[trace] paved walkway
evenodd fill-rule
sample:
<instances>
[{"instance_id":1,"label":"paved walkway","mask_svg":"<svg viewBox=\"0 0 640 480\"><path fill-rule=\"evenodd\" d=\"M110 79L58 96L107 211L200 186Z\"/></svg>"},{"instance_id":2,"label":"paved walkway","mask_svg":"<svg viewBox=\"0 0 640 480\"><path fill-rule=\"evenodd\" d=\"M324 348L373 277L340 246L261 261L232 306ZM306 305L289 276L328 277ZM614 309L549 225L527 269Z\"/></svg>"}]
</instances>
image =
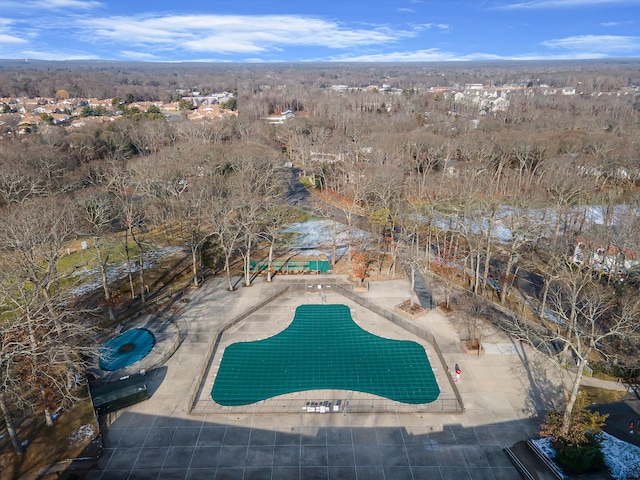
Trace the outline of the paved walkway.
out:
<instances>
[{"instance_id":1,"label":"paved walkway","mask_svg":"<svg viewBox=\"0 0 640 480\"><path fill-rule=\"evenodd\" d=\"M225 280L214 279L195 291L180 318L180 324L186 336L182 344L165 366L148 374L151 399L112 415L104 431L106 451L85 475L89 479L230 479L234 478L287 479L456 479L513 479L519 477L501 449L518 441L538 437L538 417L549 405L562 401L562 377L567 374L527 347L517 344L509 355L464 355L460 349L459 334L450 320L434 310L414 321L435 335L448 365L458 364L463 371L458 386L467 410L459 415L404 413L389 414L313 413L261 414L212 413L198 416L188 414L186 400L202 363L209 343L216 329L290 279L282 276L270 285L258 277L253 287L227 293ZM364 297L389 310L409 297L409 282L405 280L372 283ZM495 329L487 328L483 339L495 343L508 343L509 339ZM318 302L319 293L301 292L298 303ZM441 375L451 375L437 360L430 354L430 359ZM277 301L253 315L259 318L278 306ZM318 282L331 277L300 276L304 280ZM77 464L70 469L79 471L87 466ZM389 326L388 337L394 339L393 327ZM293 304L288 304L289 314L293 319Z\"/></svg>"}]
</instances>

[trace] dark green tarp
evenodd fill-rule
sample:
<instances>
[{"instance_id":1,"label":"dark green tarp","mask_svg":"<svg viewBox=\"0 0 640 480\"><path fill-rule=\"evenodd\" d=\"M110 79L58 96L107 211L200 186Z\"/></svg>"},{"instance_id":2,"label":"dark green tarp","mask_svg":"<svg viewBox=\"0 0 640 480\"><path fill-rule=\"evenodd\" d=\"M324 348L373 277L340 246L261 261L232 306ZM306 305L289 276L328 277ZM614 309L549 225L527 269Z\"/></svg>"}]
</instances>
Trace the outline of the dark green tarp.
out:
<instances>
[{"instance_id":1,"label":"dark green tarp","mask_svg":"<svg viewBox=\"0 0 640 480\"><path fill-rule=\"evenodd\" d=\"M292 272L299 271L308 272L312 271L316 272L325 273L330 269L330 262L326 260L274 260L272 263L272 267L275 271L284 272ZM268 261L264 260L259 261L251 261L250 264L252 271L259 272L265 271L268 267Z\"/></svg>"},{"instance_id":2,"label":"dark green tarp","mask_svg":"<svg viewBox=\"0 0 640 480\"><path fill-rule=\"evenodd\" d=\"M95 410L97 411L98 415L103 415L148 399L148 393L144 376L139 374L135 374L121 380L97 387L91 388L91 394Z\"/></svg>"},{"instance_id":3,"label":"dark green tarp","mask_svg":"<svg viewBox=\"0 0 640 480\"><path fill-rule=\"evenodd\" d=\"M439 396L440 390L423 346L413 341L388 339L367 332L354 322L349 308L344 305L315 305L297 306L294 319L286 329L271 337L259 341L233 343L225 349L212 391L212 399L223 406L236 406L250 404L283 394L309 390L349 390L369 393L405 403L416 404L433 402Z\"/></svg>"}]
</instances>

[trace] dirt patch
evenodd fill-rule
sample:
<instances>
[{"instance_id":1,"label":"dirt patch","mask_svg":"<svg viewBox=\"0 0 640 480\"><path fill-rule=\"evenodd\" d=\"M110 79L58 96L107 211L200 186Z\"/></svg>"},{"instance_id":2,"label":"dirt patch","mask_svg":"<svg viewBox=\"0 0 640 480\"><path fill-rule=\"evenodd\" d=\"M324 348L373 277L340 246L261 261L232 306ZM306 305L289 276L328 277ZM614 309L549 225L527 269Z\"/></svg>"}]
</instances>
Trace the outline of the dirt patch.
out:
<instances>
[{"instance_id":1,"label":"dirt patch","mask_svg":"<svg viewBox=\"0 0 640 480\"><path fill-rule=\"evenodd\" d=\"M460 345L461 343L461 349L467 354L480 355L485 353L484 349L477 339L469 339L465 340L461 340Z\"/></svg>"},{"instance_id":2,"label":"dirt patch","mask_svg":"<svg viewBox=\"0 0 640 480\"><path fill-rule=\"evenodd\" d=\"M417 303L412 302L411 300L408 300L396 306L395 305L394 310L412 319L414 319L426 314L426 310L421 306Z\"/></svg>"},{"instance_id":3,"label":"dirt patch","mask_svg":"<svg viewBox=\"0 0 640 480\"><path fill-rule=\"evenodd\" d=\"M446 306L446 303L440 303L436 308L439 313L445 316L449 316L453 314L453 310L449 307Z\"/></svg>"},{"instance_id":4,"label":"dirt patch","mask_svg":"<svg viewBox=\"0 0 640 480\"><path fill-rule=\"evenodd\" d=\"M94 414L91 399L87 398L76 404L59 416L53 427L46 427L43 414L36 417L31 417L17 426L18 434L21 441L29 441L22 455L16 454L11 443L6 435L2 439L2 447L0 451L0 470L2 479L17 479L29 474L36 478L36 473L49 466L68 459L84 456L83 452L89 447L92 441L99 434L99 427ZM37 478L46 478L38 474Z\"/></svg>"},{"instance_id":5,"label":"dirt patch","mask_svg":"<svg viewBox=\"0 0 640 480\"><path fill-rule=\"evenodd\" d=\"M389 272L390 257L387 255L383 260L381 265L376 265L367 269L367 272L365 282L387 281L392 280L402 279L406 278L406 274L400 269L396 269ZM348 257L348 253L344 257L337 261L334 269L334 273L348 275L350 280L355 283L359 281L353 274L354 268L354 264Z\"/></svg>"}]
</instances>

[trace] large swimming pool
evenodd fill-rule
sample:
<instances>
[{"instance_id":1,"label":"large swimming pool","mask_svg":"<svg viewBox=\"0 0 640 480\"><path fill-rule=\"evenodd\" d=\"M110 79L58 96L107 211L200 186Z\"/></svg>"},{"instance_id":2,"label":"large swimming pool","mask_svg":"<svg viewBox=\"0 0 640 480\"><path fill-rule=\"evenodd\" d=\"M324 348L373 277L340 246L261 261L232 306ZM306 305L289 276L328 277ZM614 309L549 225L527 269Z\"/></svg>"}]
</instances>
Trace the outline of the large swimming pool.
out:
<instances>
[{"instance_id":1,"label":"large swimming pool","mask_svg":"<svg viewBox=\"0 0 640 480\"><path fill-rule=\"evenodd\" d=\"M441 393L424 347L416 342L383 338L366 331L354 322L346 305L314 305L297 306L293 321L286 329L271 337L258 341L234 343L225 349L211 394L214 401L221 405L230 406L246 405L284 394L309 390L349 390L373 394L403 403L416 404L433 402Z\"/></svg>"}]
</instances>

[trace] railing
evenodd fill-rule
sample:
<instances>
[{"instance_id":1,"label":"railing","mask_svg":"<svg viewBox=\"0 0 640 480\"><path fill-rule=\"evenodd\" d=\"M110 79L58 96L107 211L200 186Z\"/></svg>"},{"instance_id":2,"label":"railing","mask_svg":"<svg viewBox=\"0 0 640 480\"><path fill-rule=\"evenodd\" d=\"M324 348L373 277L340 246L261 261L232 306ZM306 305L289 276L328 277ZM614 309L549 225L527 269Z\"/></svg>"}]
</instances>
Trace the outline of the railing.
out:
<instances>
[{"instance_id":1,"label":"railing","mask_svg":"<svg viewBox=\"0 0 640 480\"><path fill-rule=\"evenodd\" d=\"M503 450L507 456L511 461L524 479L527 480L536 480L534 476L528 471L524 465L513 452L510 448L505 445L503 448Z\"/></svg>"},{"instance_id":2,"label":"railing","mask_svg":"<svg viewBox=\"0 0 640 480\"><path fill-rule=\"evenodd\" d=\"M266 272L269 266L273 269L273 273L285 274L291 272L305 273L315 272L326 273L330 268L330 263L326 260L273 260L270 265L268 260L261 260L257 261L250 261L251 272L256 273Z\"/></svg>"},{"instance_id":3,"label":"railing","mask_svg":"<svg viewBox=\"0 0 640 480\"><path fill-rule=\"evenodd\" d=\"M196 377L196 381L189 395L187 404L189 413L192 413L198 398L201 394L204 383L217 349L219 345L224 332L260 309L277 298L285 293L289 290L289 286L278 290L264 299L243 312L217 330L210 340L206 353L205 360L200 368Z\"/></svg>"},{"instance_id":4,"label":"railing","mask_svg":"<svg viewBox=\"0 0 640 480\"><path fill-rule=\"evenodd\" d=\"M541 452L537 445L531 440L527 440L527 445L545 465L553 474L554 476L560 480L564 480L565 476L557 465L553 462L545 455Z\"/></svg>"},{"instance_id":5,"label":"railing","mask_svg":"<svg viewBox=\"0 0 640 480\"><path fill-rule=\"evenodd\" d=\"M294 398L282 397L276 397L247 405L229 407L210 402L196 403L190 413L199 415L224 413L243 414L303 413L311 415L315 414L380 413L420 413L449 414L459 412L457 399L453 395L441 396L433 402L420 404L407 404L379 397L367 398L350 397L348 392L341 398L333 398L327 397L321 398L303 395L306 392L299 392Z\"/></svg>"},{"instance_id":6,"label":"railing","mask_svg":"<svg viewBox=\"0 0 640 480\"><path fill-rule=\"evenodd\" d=\"M336 292L340 294L388 320L433 345L441 363L447 372L450 370L439 346L435 338L432 334L406 319L377 305L370 301L350 291L339 285L335 285ZM455 413L462 413L464 410L464 403L455 383L452 377L447 374L447 378L453 391L458 403Z\"/></svg>"}]
</instances>

